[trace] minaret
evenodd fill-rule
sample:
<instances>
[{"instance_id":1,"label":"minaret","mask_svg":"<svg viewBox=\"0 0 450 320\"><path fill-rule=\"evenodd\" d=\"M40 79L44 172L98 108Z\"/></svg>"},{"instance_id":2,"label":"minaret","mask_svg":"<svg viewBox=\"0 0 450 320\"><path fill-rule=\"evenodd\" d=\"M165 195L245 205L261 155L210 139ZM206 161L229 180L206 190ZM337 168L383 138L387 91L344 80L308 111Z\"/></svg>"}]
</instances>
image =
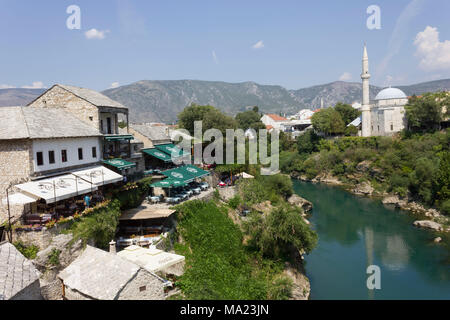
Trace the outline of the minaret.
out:
<instances>
[{"instance_id":1,"label":"minaret","mask_svg":"<svg viewBox=\"0 0 450 320\"><path fill-rule=\"evenodd\" d=\"M361 110L362 112L362 136L367 137L371 136L371 121L370 100L369 81L370 77L369 70L369 64L367 50L365 43L364 48L362 64L362 73L361 75L363 91L363 97Z\"/></svg>"}]
</instances>

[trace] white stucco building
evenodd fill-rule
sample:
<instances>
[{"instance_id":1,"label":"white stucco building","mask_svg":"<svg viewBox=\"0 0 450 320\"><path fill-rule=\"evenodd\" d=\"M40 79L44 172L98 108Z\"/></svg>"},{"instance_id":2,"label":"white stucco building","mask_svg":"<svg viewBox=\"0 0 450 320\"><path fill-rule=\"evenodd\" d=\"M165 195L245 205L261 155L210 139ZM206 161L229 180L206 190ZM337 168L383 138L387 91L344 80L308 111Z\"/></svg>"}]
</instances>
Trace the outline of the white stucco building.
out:
<instances>
[{"instance_id":1,"label":"white stucco building","mask_svg":"<svg viewBox=\"0 0 450 320\"><path fill-rule=\"evenodd\" d=\"M363 99L361 108L362 116L361 126L362 124L361 134L363 137L376 136L386 136L391 135L404 129L406 125L405 111L404 107L408 102L408 98L404 92L396 88L386 88L379 92L374 101L371 102L369 96L369 81L370 77L369 70L369 61L366 46L364 46L361 77L363 85Z\"/></svg>"}]
</instances>

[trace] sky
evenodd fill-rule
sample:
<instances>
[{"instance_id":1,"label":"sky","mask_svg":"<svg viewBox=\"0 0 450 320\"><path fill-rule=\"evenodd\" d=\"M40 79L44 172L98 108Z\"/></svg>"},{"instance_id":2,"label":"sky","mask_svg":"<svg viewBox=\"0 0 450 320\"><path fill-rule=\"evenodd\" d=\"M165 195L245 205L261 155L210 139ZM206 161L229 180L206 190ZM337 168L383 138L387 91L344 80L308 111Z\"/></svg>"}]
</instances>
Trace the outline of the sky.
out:
<instances>
[{"instance_id":1,"label":"sky","mask_svg":"<svg viewBox=\"0 0 450 320\"><path fill-rule=\"evenodd\" d=\"M99 91L143 80L172 80L187 79L234 82L254 81L261 84L280 85L288 89L298 89L339 80L360 82L363 43L367 44L370 64L371 84L382 86L406 85L450 77L450 0L349 0L341 1L309 0L279 1L191 0L187 1L125 0L38 0L0 0L0 88L18 87L39 88L50 87L54 82L90 88ZM80 9L80 29L68 29L67 20L73 25L78 20L70 18L75 11L67 11L73 4ZM379 7L380 19L372 19L375 12L367 9L372 5ZM379 22L380 29L372 28Z\"/></svg>"}]
</instances>

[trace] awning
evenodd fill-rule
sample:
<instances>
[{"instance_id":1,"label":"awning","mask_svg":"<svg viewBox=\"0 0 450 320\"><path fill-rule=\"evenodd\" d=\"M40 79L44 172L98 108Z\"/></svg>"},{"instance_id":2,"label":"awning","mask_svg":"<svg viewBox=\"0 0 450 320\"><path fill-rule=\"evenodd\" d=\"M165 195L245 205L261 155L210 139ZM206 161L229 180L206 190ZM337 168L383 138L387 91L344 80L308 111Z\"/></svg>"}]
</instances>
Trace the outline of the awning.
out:
<instances>
[{"instance_id":1,"label":"awning","mask_svg":"<svg viewBox=\"0 0 450 320\"><path fill-rule=\"evenodd\" d=\"M172 158L189 157L190 155L190 153L184 153L183 150L177 147L173 144L165 144L163 145L156 145L155 148L156 148L161 151L162 151L167 154Z\"/></svg>"},{"instance_id":2,"label":"awning","mask_svg":"<svg viewBox=\"0 0 450 320\"><path fill-rule=\"evenodd\" d=\"M44 199L48 203L53 203L97 190L98 187L71 174L53 178L45 179L26 183L14 186L19 189L39 199Z\"/></svg>"},{"instance_id":3,"label":"awning","mask_svg":"<svg viewBox=\"0 0 450 320\"><path fill-rule=\"evenodd\" d=\"M38 199L31 197L22 193L17 193L13 194L10 194L8 197L3 199L2 202L4 205L7 205L9 199L9 204L12 205L23 205L36 202Z\"/></svg>"},{"instance_id":4,"label":"awning","mask_svg":"<svg viewBox=\"0 0 450 320\"><path fill-rule=\"evenodd\" d=\"M169 188L176 187L182 187L187 185L187 183L183 181L178 180L171 178L169 178L162 181L157 182L151 185L151 187Z\"/></svg>"},{"instance_id":5,"label":"awning","mask_svg":"<svg viewBox=\"0 0 450 320\"><path fill-rule=\"evenodd\" d=\"M123 176L103 166L98 166L90 168L73 172L72 174L86 181L91 182L96 186L100 186L104 185L111 184L123 181Z\"/></svg>"},{"instance_id":6,"label":"awning","mask_svg":"<svg viewBox=\"0 0 450 320\"><path fill-rule=\"evenodd\" d=\"M194 181L196 179L204 177L210 174L209 173L209 172L198 168L198 167L191 165L188 165L174 169L162 172L163 174L164 175L170 178L183 181L187 183Z\"/></svg>"},{"instance_id":7,"label":"awning","mask_svg":"<svg viewBox=\"0 0 450 320\"><path fill-rule=\"evenodd\" d=\"M143 149L142 152L144 152L146 154L156 158L165 162L171 162L171 156L155 148L151 149Z\"/></svg>"},{"instance_id":8,"label":"awning","mask_svg":"<svg viewBox=\"0 0 450 320\"><path fill-rule=\"evenodd\" d=\"M184 169L187 167L181 167L169 170L162 172L162 174L166 176L175 180L182 181L185 183L189 183L195 180L195 177L187 171Z\"/></svg>"},{"instance_id":9,"label":"awning","mask_svg":"<svg viewBox=\"0 0 450 320\"><path fill-rule=\"evenodd\" d=\"M103 163L114 167L120 170L128 169L131 168L136 167L136 164L132 162L127 161L122 159L114 159L110 160L104 160Z\"/></svg>"},{"instance_id":10,"label":"awning","mask_svg":"<svg viewBox=\"0 0 450 320\"><path fill-rule=\"evenodd\" d=\"M107 141L118 141L133 140L134 138L134 136L132 135L111 135L109 136L104 136L104 139Z\"/></svg>"},{"instance_id":11,"label":"awning","mask_svg":"<svg viewBox=\"0 0 450 320\"><path fill-rule=\"evenodd\" d=\"M209 175L209 172L201 169L195 166L191 165L185 165L187 166L183 167L188 172L196 178L201 178Z\"/></svg>"}]
</instances>

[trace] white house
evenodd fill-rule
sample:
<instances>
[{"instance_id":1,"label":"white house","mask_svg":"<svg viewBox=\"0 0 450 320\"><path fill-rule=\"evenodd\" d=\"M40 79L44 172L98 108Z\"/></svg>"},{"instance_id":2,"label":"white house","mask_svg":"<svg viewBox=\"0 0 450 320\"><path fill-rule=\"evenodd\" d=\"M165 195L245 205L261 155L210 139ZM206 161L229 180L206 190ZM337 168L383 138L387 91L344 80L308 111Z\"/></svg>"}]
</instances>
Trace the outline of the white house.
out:
<instances>
[{"instance_id":1,"label":"white house","mask_svg":"<svg viewBox=\"0 0 450 320\"><path fill-rule=\"evenodd\" d=\"M266 114L261 118L261 122L263 122L268 130L274 129L279 131L283 130L283 124L289 121L287 118L274 114Z\"/></svg>"}]
</instances>

